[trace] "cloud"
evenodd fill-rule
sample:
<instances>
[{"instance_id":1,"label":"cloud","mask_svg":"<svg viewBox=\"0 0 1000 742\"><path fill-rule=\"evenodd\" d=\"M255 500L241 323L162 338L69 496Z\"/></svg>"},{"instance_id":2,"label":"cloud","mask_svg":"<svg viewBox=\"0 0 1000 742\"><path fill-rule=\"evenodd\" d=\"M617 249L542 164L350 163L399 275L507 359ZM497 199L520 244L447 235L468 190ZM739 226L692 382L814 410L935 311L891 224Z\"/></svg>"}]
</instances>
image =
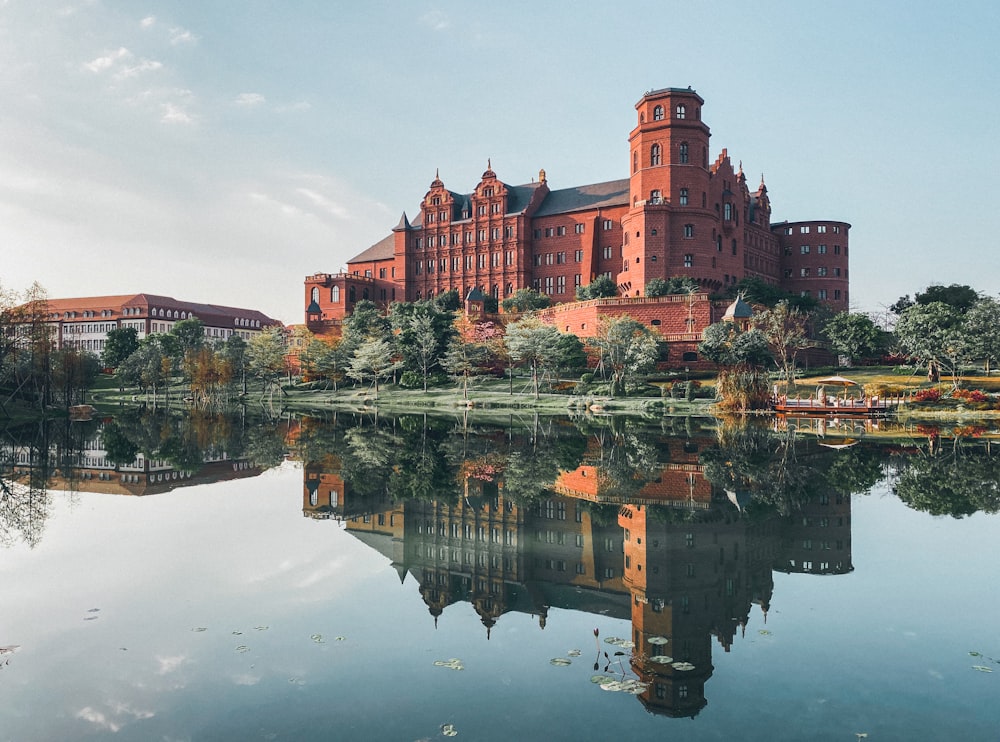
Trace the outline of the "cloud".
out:
<instances>
[{"instance_id":1,"label":"cloud","mask_svg":"<svg viewBox=\"0 0 1000 742\"><path fill-rule=\"evenodd\" d=\"M236 106L250 107L256 106L267 102L264 96L258 93L242 93L233 101Z\"/></svg>"},{"instance_id":2,"label":"cloud","mask_svg":"<svg viewBox=\"0 0 1000 742\"><path fill-rule=\"evenodd\" d=\"M448 29L451 24L447 15L441 11L437 10L433 10L420 17L420 22L434 31L442 31Z\"/></svg>"},{"instance_id":3,"label":"cloud","mask_svg":"<svg viewBox=\"0 0 1000 742\"><path fill-rule=\"evenodd\" d=\"M141 59L138 64L126 67L115 73L114 78L119 81L135 77L145 72L162 70L163 66L161 62L153 60Z\"/></svg>"},{"instance_id":4,"label":"cloud","mask_svg":"<svg viewBox=\"0 0 1000 742\"><path fill-rule=\"evenodd\" d=\"M171 673L188 662L187 657L183 655L178 656L158 657L156 658L159 664L158 675L165 675Z\"/></svg>"},{"instance_id":5,"label":"cloud","mask_svg":"<svg viewBox=\"0 0 1000 742\"><path fill-rule=\"evenodd\" d=\"M155 25L156 21L155 16L147 16L140 21L140 28L149 28Z\"/></svg>"},{"instance_id":6,"label":"cloud","mask_svg":"<svg viewBox=\"0 0 1000 742\"><path fill-rule=\"evenodd\" d=\"M175 45L195 43L199 38L187 30L179 27L170 28L170 44Z\"/></svg>"},{"instance_id":7,"label":"cloud","mask_svg":"<svg viewBox=\"0 0 1000 742\"><path fill-rule=\"evenodd\" d=\"M102 728L110 731L116 733L121 730L121 725L109 719L102 713L88 706L77 712L76 718L82 719Z\"/></svg>"},{"instance_id":8,"label":"cloud","mask_svg":"<svg viewBox=\"0 0 1000 742\"><path fill-rule=\"evenodd\" d=\"M310 203L318 207L323 211L340 219L345 219L349 217L350 213L344 206L321 194L309 188L299 187L295 192L306 199Z\"/></svg>"},{"instance_id":9,"label":"cloud","mask_svg":"<svg viewBox=\"0 0 1000 742\"><path fill-rule=\"evenodd\" d=\"M84 68L96 74L101 73L111 68L118 62L125 59L130 59L133 55L126 47L121 47L114 51L109 52L88 62L83 65Z\"/></svg>"},{"instance_id":10,"label":"cloud","mask_svg":"<svg viewBox=\"0 0 1000 742\"><path fill-rule=\"evenodd\" d=\"M195 123L195 117L175 102L165 102L160 104L161 116L161 121L168 124L191 125Z\"/></svg>"}]
</instances>

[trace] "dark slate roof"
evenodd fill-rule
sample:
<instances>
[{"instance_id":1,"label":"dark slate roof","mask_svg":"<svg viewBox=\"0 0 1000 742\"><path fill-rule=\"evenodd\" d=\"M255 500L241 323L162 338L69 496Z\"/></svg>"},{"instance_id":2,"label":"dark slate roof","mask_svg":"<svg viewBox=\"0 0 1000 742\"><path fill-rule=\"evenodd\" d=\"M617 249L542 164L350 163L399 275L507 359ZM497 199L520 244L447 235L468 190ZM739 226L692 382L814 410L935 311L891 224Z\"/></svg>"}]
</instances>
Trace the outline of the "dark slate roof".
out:
<instances>
[{"instance_id":1,"label":"dark slate roof","mask_svg":"<svg viewBox=\"0 0 1000 742\"><path fill-rule=\"evenodd\" d=\"M589 209L626 205L629 203L629 179L617 180L551 191L543 201L535 216L548 216Z\"/></svg>"},{"instance_id":2,"label":"dark slate roof","mask_svg":"<svg viewBox=\"0 0 1000 742\"><path fill-rule=\"evenodd\" d=\"M373 245L363 252L349 260L348 263L353 263L364 262L387 259L391 259L394 255L395 241L393 233L389 235Z\"/></svg>"},{"instance_id":3,"label":"dark slate roof","mask_svg":"<svg viewBox=\"0 0 1000 742\"><path fill-rule=\"evenodd\" d=\"M507 206L507 214L515 214L524 211L533 197L536 190L540 187L541 183L533 182L534 183L516 186L507 186L508 195Z\"/></svg>"}]
</instances>

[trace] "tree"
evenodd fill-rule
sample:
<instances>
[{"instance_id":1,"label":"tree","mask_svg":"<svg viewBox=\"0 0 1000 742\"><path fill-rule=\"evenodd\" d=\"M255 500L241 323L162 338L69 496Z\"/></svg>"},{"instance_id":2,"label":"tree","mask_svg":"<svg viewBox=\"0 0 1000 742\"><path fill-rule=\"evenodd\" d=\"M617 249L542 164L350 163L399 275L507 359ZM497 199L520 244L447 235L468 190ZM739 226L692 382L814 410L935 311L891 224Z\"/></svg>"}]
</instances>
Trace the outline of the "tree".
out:
<instances>
[{"instance_id":1,"label":"tree","mask_svg":"<svg viewBox=\"0 0 1000 742\"><path fill-rule=\"evenodd\" d=\"M332 383L334 391L336 391L338 380L342 377L346 362L341 338L322 337L313 339L300 354L300 361L303 372L312 380L325 379Z\"/></svg>"},{"instance_id":2,"label":"tree","mask_svg":"<svg viewBox=\"0 0 1000 742\"><path fill-rule=\"evenodd\" d=\"M179 348L179 355L182 356L186 354L190 351L196 351L202 346L205 341L205 326L201 319L193 317L177 321L171 329L169 334L178 340Z\"/></svg>"},{"instance_id":3,"label":"tree","mask_svg":"<svg viewBox=\"0 0 1000 742\"><path fill-rule=\"evenodd\" d=\"M649 371L654 367L658 357L658 343L655 335L648 327L629 316L628 315L602 319L592 343L599 353L599 368L610 377L612 397L617 393L625 394L637 377Z\"/></svg>"},{"instance_id":4,"label":"tree","mask_svg":"<svg viewBox=\"0 0 1000 742\"><path fill-rule=\"evenodd\" d=\"M974 348L964 325L965 317L959 309L941 302L932 302L928 304L915 304L904 311L896 324L895 335L904 350L920 363L928 366L928 380L936 381L939 377L939 369L944 369L952 375L954 388L959 388L961 381L961 366L974 360Z\"/></svg>"},{"instance_id":5,"label":"tree","mask_svg":"<svg viewBox=\"0 0 1000 742\"><path fill-rule=\"evenodd\" d=\"M108 331L101 359L105 368L113 369L118 367L118 365L139 348L138 329L134 327L122 327Z\"/></svg>"},{"instance_id":6,"label":"tree","mask_svg":"<svg viewBox=\"0 0 1000 742\"><path fill-rule=\"evenodd\" d=\"M799 352L815 345L808 332L808 316L800 310L793 307L787 301L781 300L771 309L757 314L754 318L754 325L765 337L772 355L783 372L789 386L795 387L795 378L796 360Z\"/></svg>"},{"instance_id":7,"label":"tree","mask_svg":"<svg viewBox=\"0 0 1000 742\"><path fill-rule=\"evenodd\" d=\"M734 298L740 296L748 303L770 307L774 307L783 300L792 308L805 312L810 312L818 306L819 302L816 298L809 296L803 296L786 291L755 276L748 276L731 285L724 295Z\"/></svg>"},{"instance_id":8,"label":"tree","mask_svg":"<svg viewBox=\"0 0 1000 742\"><path fill-rule=\"evenodd\" d=\"M141 387L147 394L152 391L155 406L158 389L165 384L169 378L170 360L163 352L160 343L156 341L156 335L141 342L139 348L119 364L115 374L121 387ZM166 367L169 373L163 373Z\"/></svg>"},{"instance_id":9,"label":"tree","mask_svg":"<svg viewBox=\"0 0 1000 742\"><path fill-rule=\"evenodd\" d=\"M227 338L222 350L222 353L229 363L232 369L233 379L240 379L241 390L244 395L247 393L247 379L248 363L247 350L248 344L243 338L235 333Z\"/></svg>"},{"instance_id":10,"label":"tree","mask_svg":"<svg viewBox=\"0 0 1000 742\"><path fill-rule=\"evenodd\" d=\"M772 361L767 339L758 329L743 331L733 322L719 322L706 328L698 348L699 354L720 367L716 383L716 394L719 406L730 411L742 411L765 408L768 403L768 380L764 367Z\"/></svg>"},{"instance_id":11,"label":"tree","mask_svg":"<svg viewBox=\"0 0 1000 742\"><path fill-rule=\"evenodd\" d=\"M551 298L531 288L519 288L510 297L506 298L502 301L502 307L505 312L528 312L548 308L551 304Z\"/></svg>"},{"instance_id":12,"label":"tree","mask_svg":"<svg viewBox=\"0 0 1000 742\"><path fill-rule=\"evenodd\" d=\"M468 399L468 387L470 377L479 372L481 366L487 357L487 349L483 343L473 340L467 340L460 332L452 338L444 355L441 359L442 366L451 374L457 378L462 379L464 399Z\"/></svg>"},{"instance_id":13,"label":"tree","mask_svg":"<svg viewBox=\"0 0 1000 742\"><path fill-rule=\"evenodd\" d=\"M414 303L393 303L390 313L390 320L397 333L396 344L402 354L405 368L421 374L425 392L429 375L439 366L438 360L455 332L453 311L442 310L436 302L432 300Z\"/></svg>"},{"instance_id":14,"label":"tree","mask_svg":"<svg viewBox=\"0 0 1000 742\"><path fill-rule=\"evenodd\" d=\"M554 326L546 324L534 317L528 317L508 325L506 329L505 344L511 359L517 363L525 363L530 366L534 398L539 399L539 376L555 368L560 355L559 343L560 333Z\"/></svg>"},{"instance_id":15,"label":"tree","mask_svg":"<svg viewBox=\"0 0 1000 742\"><path fill-rule=\"evenodd\" d=\"M560 333L557 343L557 371L561 374L566 373L577 374L581 372L587 367L588 359L584 343L574 333Z\"/></svg>"},{"instance_id":16,"label":"tree","mask_svg":"<svg viewBox=\"0 0 1000 742\"><path fill-rule=\"evenodd\" d=\"M886 345L885 333L865 314L842 312L835 315L825 324L824 331L834 352L855 360L876 356Z\"/></svg>"},{"instance_id":17,"label":"tree","mask_svg":"<svg viewBox=\"0 0 1000 742\"><path fill-rule=\"evenodd\" d=\"M967 285L953 284L948 286L938 285L928 286L923 292L915 293L915 300L917 304L924 305L939 302L949 305L961 313L965 313L975 305L980 299L979 293Z\"/></svg>"},{"instance_id":18,"label":"tree","mask_svg":"<svg viewBox=\"0 0 1000 742\"><path fill-rule=\"evenodd\" d=\"M602 274L594 279L589 285L577 287L575 295L577 300L581 301L598 298L613 297L617 296L617 287L613 280L606 275Z\"/></svg>"},{"instance_id":19,"label":"tree","mask_svg":"<svg viewBox=\"0 0 1000 742\"><path fill-rule=\"evenodd\" d=\"M971 347L972 354L978 359L984 362L987 375L990 371L991 364L1000 359L1000 302L991 297L983 297L967 311L964 322L965 328Z\"/></svg>"},{"instance_id":20,"label":"tree","mask_svg":"<svg viewBox=\"0 0 1000 742\"><path fill-rule=\"evenodd\" d=\"M699 284L692 278L685 276L676 276L669 279L654 278L647 282L644 292L646 297L657 297L671 295L680 295L693 293L697 292L700 288Z\"/></svg>"},{"instance_id":21,"label":"tree","mask_svg":"<svg viewBox=\"0 0 1000 742\"><path fill-rule=\"evenodd\" d=\"M263 391L269 393L269 400L273 403L273 393L278 379L283 373L285 369L285 357L286 353L284 331L281 327L268 327L251 337L247 349L247 355L248 367L252 375L261 379L264 385Z\"/></svg>"},{"instance_id":22,"label":"tree","mask_svg":"<svg viewBox=\"0 0 1000 742\"><path fill-rule=\"evenodd\" d=\"M402 364L399 360L395 359L393 344L386 338L370 337L357 348L348 365L347 375L361 383L369 379L372 379L376 401L378 397L380 380L390 377Z\"/></svg>"}]
</instances>

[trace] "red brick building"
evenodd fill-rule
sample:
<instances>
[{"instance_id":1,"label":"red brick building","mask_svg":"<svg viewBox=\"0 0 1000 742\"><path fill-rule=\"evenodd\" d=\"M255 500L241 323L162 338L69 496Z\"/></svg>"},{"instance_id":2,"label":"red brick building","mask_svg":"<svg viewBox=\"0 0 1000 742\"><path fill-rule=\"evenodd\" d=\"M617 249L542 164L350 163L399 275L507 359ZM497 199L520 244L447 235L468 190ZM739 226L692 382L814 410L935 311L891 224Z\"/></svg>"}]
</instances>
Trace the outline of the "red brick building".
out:
<instances>
[{"instance_id":1,"label":"red brick building","mask_svg":"<svg viewBox=\"0 0 1000 742\"><path fill-rule=\"evenodd\" d=\"M771 224L771 202L763 181L752 191L739 164L735 169L725 148L713 160L709 148L710 129L702 120L703 99L692 89L668 88L647 92L636 105L636 125L629 135L628 178L559 189L550 188L544 169L530 183L514 186L501 181L489 165L470 194L453 191L436 175L412 220L405 213L388 236L349 261L347 273L310 275L305 282L306 323L316 332L337 324L362 297L384 304L396 300L415 301L455 288L464 298L474 287L500 300L526 286L549 295L556 304L574 301L575 290L603 273L616 281L621 297L641 297L650 279L690 276L708 293L721 291L750 275L796 293L811 294L836 310L848 309L848 223L825 220ZM699 323L688 331L700 332L704 325Z\"/></svg>"}]
</instances>

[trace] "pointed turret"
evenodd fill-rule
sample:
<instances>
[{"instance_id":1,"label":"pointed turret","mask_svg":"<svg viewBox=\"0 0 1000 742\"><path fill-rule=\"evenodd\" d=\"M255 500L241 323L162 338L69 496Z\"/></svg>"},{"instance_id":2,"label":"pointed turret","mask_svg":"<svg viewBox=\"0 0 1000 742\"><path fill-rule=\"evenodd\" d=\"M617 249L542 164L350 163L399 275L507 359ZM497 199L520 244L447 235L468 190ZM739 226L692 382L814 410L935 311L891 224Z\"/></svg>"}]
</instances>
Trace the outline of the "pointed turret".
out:
<instances>
[{"instance_id":1,"label":"pointed turret","mask_svg":"<svg viewBox=\"0 0 1000 742\"><path fill-rule=\"evenodd\" d=\"M393 229L393 231L402 231L411 230L412 227L404 210L399 222Z\"/></svg>"}]
</instances>

